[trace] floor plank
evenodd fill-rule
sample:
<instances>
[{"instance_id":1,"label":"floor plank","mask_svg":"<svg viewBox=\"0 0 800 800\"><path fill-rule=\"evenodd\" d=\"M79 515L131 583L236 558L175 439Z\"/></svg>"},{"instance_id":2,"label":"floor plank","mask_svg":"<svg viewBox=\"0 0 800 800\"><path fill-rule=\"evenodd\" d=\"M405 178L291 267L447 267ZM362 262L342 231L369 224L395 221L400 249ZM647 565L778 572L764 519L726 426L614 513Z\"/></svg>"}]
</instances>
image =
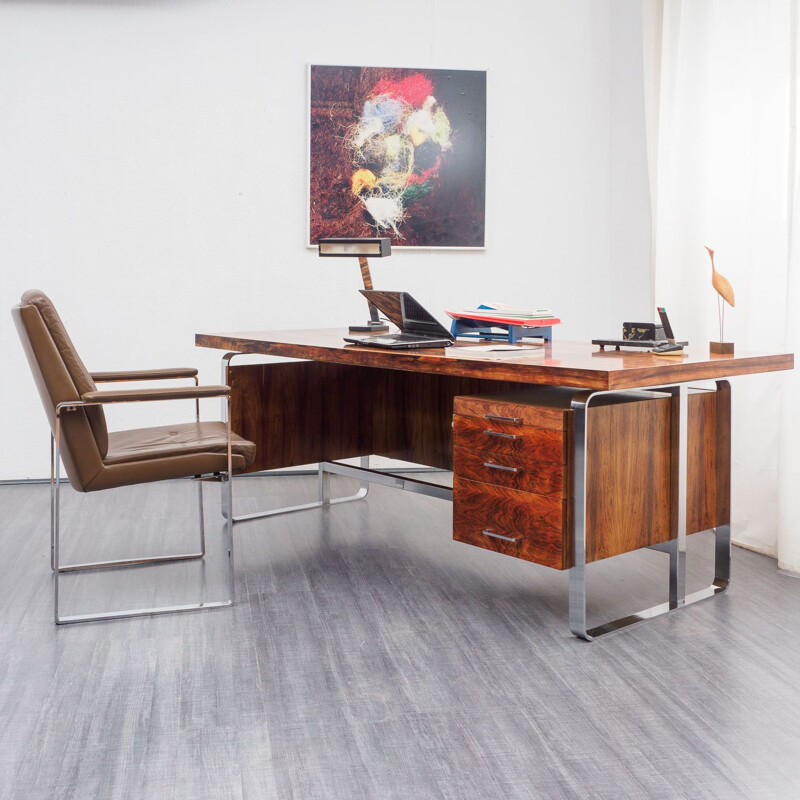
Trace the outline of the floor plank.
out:
<instances>
[{"instance_id":1,"label":"floor plank","mask_svg":"<svg viewBox=\"0 0 800 800\"><path fill-rule=\"evenodd\" d=\"M375 798L482 800L486 798L770 798L800 796L796 759L800 744L800 580L778 573L769 558L735 548L733 582L728 594L589 644L571 637L567 624L567 575L451 541L451 507L443 501L373 486L367 500L238 525L235 531L236 606L229 609L56 628L53 623L47 485L0 486L0 541L6 558L0 589L0 798L229 798L233 800ZM173 482L87 496L64 490L64 538L69 557L93 559L192 548L197 536L195 485ZM225 592L225 569L218 487L203 486L209 551L205 562L72 576L65 580L64 602L79 611L130 603L191 601ZM664 601L668 556L645 551L590 565L590 608L597 622ZM317 481L308 477L243 478L235 485L237 511L314 500ZM709 582L714 541L703 533L689 539L689 590ZM349 492L353 482L334 477L334 491Z\"/></svg>"}]
</instances>

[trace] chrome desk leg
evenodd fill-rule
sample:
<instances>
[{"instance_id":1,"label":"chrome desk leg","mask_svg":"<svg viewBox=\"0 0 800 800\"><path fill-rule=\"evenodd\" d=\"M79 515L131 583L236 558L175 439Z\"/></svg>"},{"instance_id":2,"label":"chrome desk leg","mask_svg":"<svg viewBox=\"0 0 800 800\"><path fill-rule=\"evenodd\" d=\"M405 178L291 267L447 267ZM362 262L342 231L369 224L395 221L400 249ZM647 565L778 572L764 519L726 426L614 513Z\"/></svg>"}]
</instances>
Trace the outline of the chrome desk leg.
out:
<instances>
[{"instance_id":1,"label":"chrome desk leg","mask_svg":"<svg viewBox=\"0 0 800 800\"><path fill-rule=\"evenodd\" d=\"M582 392L575 395L571 403L573 414L573 455L574 465L573 471L574 513L573 518L574 532L573 555L574 562L569 571L569 611L570 629L575 636L591 640L593 637L586 630L586 473L587 413L590 401L594 395L592 392Z\"/></svg>"},{"instance_id":2,"label":"chrome desk leg","mask_svg":"<svg viewBox=\"0 0 800 800\"><path fill-rule=\"evenodd\" d=\"M359 490L352 495L330 499L330 473L319 463L318 472L319 500L312 502L240 515L231 517L234 524L290 513L333 505L362 499L367 496L369 489L369 483L364 481L360 482ZM232 359L242 354L234 352L228 352L222 356L221 371L222 384L228 385L228 368ZM361 457L360 462L362 467L369 468L369 455ZM227 403L223 403L224 413L228 413ZM223 503L223 517L226 513L226 508Z\"/></svg>"},{"instance_id":3,"label":"chrome desk leg","mask_svg":"<svg viewBox=\"0 0 800 800\"><path fill-rule=\"evenodd\" d=\"M369 482L362 481L357 492L351 495L341 497L331 498L330 493L330 473L324 469L323 464L318 464L318 475L319 499L308 503L266 510L243 515L233 516L233 524L317 508L327 508L333 505L360 500L367 496L369 489ZM368 467L369 461L369 456L364 456L360 459L362 467Z\"/></svg>"},{"instance_id":4,"label":"chrome desk leg","mask_svg":"<svg viewBox=\"0 0 800 800\"><path fill-rule=\"evenodd\" d=\"M324 468L323 464L321 462L318 466L318 486L319 500L322 506L326 508L330 508L330 472Z\"/></svg>"},{"instance_id":5,"label":"chrome desk leg","mask_svg":"<svg viewBox=\"0 0 800 800\"><path fill-rule=\"evenodd\" d=\"M676 538L670 541L670 563L669 602L670 608L679 608L685 604L686 596L686 534L688 439L688 387L678 386L673 389L673 420L675 415L674 403L678 404L678 422L677 465L672 458L673 478L677 480L677 527Z\"/></svg>"},{"instance_id":6,"label":"chrome desk leg","mask_svg":"<svg viewBox=\"0 0 800 800\"><path fill-rule=\"evenodd\" d=\"M686 535L688 440L688 385L679 385L658 390L667 391L674 396L672 413L678 429L677 451L673 460L674 476L678 483L676 537L666 544L670 556L669 601L622 618L588 629L586 610L586 486L587 412L593 398L606 392L582 392L573 398L571 406L573 413L573 454L574 466L573 483L575 500L574 519L574 565L569 572L569 603L570 629L575 636L589 641L638 622L668 613L725 591L730 583L730 524L720 525L715 530L715 578L711 586L686 596ZM727 382L719 381L718 387L727 386Z\"/></svg>"}]
</instances>

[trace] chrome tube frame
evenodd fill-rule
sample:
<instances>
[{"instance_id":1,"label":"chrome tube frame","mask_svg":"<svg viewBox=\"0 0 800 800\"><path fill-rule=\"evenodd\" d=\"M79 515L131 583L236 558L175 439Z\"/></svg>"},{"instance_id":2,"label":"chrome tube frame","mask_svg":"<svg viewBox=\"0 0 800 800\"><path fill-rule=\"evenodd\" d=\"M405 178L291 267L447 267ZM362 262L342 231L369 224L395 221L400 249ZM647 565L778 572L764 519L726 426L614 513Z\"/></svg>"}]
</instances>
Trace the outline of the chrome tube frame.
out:
<instances>
[{"instance_id":1,"label":"chrome tube frame","mask_svg":"<svg viewBox=\"0 0 800 800\"><path fill-rule=\"evenodd\" d=\"M351 495L334 498L330 498L330 473L337 470L323 470L323 462L318 465L318 500L308 503L271 509L231 517L234 524L317 508L325 508L338 504L355 501L365 498L369 491L369 482L362 480L357 492ZM237 356L246 355L238 352L227 352L221 358L221 375L223 384L228 385L228 368L232 359ZM369 466L369 454L360 458L361 467L366 470ZM230 401L223 408L224 419L229 420L229 413ZM232 500L230 508L232 512Z\"/></svg>"},{"instance_id":2,"label":"chrome tube frame","mask_svg":"<svg viewBox=\"0 0 800 800\"><path fill-rule=\"evenodd\" d=\"M54 576L54 620L57 625L188 611L231 606L234 601L233 543L231 518L229 514L224 526L227 551L228 597L223 600L149 608L63 616L59 610L59 577L61 573L131 566L138 566L197 559L205 556L205 536L202 482L197 479L200 522L201 548L199 553L182 554L67 565L60 565L60 468L61 422L62 412L67 412L83 407L103 404L102 402L68 401L56 406L55 435L51 437L51 566ZM218 475L223 491L223 504L231 505L232 467L232 450L230 420L226 414L227 471ZM196 407L199 422L199 398Z\"/></svg>"},{"instance_id":3,"label":"chrome tube frame","mask_svg":"<svg viewBox=\"0 0 800 800\"><path fill-rule=\"evenodd\" d=\"M202 488L202 483L197 480L200 535L200 550L196 553L118 560L102 562L90 562L78 564L59 566L59 572L66 572L105 568L153 564L168 561L192 560L204 557L206 549L205 538L204 511ZM55 462L55 439L51 432L50 452L51 466L50 482L51 486L50 498L51 508L51 520L50 524L51 538L51 570L56 571L54 547L56 510L53 486L57 466ZM199 398L195 399L196 421L200 422L200 412ZM195 387L199 386L199 377L193 376ZM60 416L57 412L57 426L60 425ZM85 406L91 403L80 403Z\"/></svg>"},{"instance_id":4,"label":"chrome tube frame","mask_svg":"<svg viewBox=\"0 0 800 800\"><path fill-rule=\"evenodd\" d=\"M453 496L453 488L395 474L368 469L363 462L369 457L364 457L361 468L339 462L324 462L320 464L320 474L326 476L334 474L358 479L367 483L375 483L386 486L451 501ZM330 500L331 505L338 500Z\"/></svg>"},{"instance_id":5,"label":"chrome tube frame","mask_svg":"<svg viewBox=\"0 0 800 800\"><path fill-rule=\"evenodd\" d=\"M588 411L593 399L612 391L581 392L574 397L571 404L573 415L573 482L575 503L574 510L574 564L569 571L569 607L570 629L575 636L590 641L638 622L677 610L725 591L730 583L731 549L730 523L715 527L715 575L712 585L686 596L686 528L688 449L688 383L661 387L653 387L645 391L667 392L672 395L672 420L678 431L676 451L672 460L673 480L677 480L677 515L675 537L668 542L652 548L667 551L670 557L669 588L669 601L593 628L587 628L586 545L586 491ZM715 381L719 389L729 387L728 381Z\"/></svg>"}]
</instances>

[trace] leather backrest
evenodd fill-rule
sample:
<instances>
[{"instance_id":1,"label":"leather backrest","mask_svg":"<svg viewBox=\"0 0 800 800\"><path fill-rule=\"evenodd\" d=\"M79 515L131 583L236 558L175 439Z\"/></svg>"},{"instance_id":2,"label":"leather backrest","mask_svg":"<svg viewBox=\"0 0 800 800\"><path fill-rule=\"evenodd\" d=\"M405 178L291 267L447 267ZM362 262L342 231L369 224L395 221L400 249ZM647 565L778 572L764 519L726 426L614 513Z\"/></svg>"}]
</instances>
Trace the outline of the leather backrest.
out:
<instances>
[{"instance_id":1,"label":"leather backrest","mask_svg":"<svg viewBox=\"0 0 800 800\"><path fill-rule=\"evenodd\" d=\"M48 298L41 291L30 291L23 294L20 305L12 308L12 314L52 430L55 434L56 407L59 403L79 399L83 393L97 389L88 371L78 355L54 307ZM102 461L108 449L108 434L104 414L100 406L61 413L62 433L61 450L68 477L74 488L82 491L102 467Z\"/></svg>"}]
</instances>

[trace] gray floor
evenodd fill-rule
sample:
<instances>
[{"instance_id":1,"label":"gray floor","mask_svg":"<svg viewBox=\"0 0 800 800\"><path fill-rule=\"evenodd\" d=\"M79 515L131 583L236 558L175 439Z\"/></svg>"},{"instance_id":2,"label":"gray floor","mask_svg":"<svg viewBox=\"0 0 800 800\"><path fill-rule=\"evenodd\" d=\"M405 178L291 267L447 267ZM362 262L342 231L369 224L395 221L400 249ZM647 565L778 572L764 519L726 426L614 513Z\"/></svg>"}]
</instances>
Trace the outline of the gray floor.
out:
<instances>
[{"instance_id":1,"label":"gray floor","mask_svg":"<svg viewBox=\"0 0 800 800\"><path fill-rule=\"evenodd\" d=\"M52 623L47 486L0 486L0 537L6 566L0 592L0 798L23 798L353 798L781 798L800 797L800 580L777 574L773 560L735 548L734 581L729 594L589 644L571 637L567 625L567 577L560 573L451 542L451 507L445 502L374 486L367 500L238 526L235 533L237 605L232 609L56 628ZM68 558L191 547L195 486L183 482L87 496L66 492L64 522L73 532ZM65 584L66 613L100 609L104 603L155 602L212 599L224 589L222 556L217 545L205 566L187 564L69 577ZM668 556L647 550L590 566L590 599L598 622L665 599ZM313 478L240 479L237 509L313 499ZM690 539L690 589L709 582L712 539L704 533ZM204 485L209 539L215 546L222 540L216 485Z\"/></svg>"}]
</instances>

